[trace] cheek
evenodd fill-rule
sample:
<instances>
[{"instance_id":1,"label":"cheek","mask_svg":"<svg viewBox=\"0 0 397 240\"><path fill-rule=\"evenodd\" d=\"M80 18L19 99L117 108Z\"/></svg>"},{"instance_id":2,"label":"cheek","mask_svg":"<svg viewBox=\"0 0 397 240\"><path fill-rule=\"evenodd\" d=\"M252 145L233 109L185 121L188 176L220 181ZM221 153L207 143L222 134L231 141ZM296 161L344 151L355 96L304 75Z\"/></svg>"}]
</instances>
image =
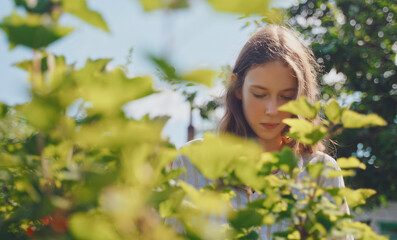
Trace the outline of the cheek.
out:
<instances>
[{"instance_id":1,"label":"cheek","mask_svg":"<svg viewBox=\"0 0 397 240\"><path fill-rule=\"evenodd\" d=\"M248 98L243 98L243 110L246 116L247 117L251 117L260 116L260 115L262 112L262 107L260 103L254 98L246 97Z\"/></svg>"}]
</instances>

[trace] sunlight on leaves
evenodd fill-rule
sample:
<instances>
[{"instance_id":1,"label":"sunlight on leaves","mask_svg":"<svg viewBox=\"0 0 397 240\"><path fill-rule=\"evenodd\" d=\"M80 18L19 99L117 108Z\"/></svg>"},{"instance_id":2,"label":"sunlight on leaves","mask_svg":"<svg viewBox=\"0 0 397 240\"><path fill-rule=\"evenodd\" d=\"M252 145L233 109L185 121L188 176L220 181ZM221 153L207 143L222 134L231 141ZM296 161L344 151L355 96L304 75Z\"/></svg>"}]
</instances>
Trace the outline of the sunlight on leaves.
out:
<instances>
[{"instance_id":1,"label":"sunlight on leaves","mask_svg":"<svg viewBox=\"0 0 397 240\"><path fill-rule=\"evenodd\" d=\"M213 85L214 79L217 75L217 72L213 70L207 69L197 69L185 75L181 76L181 78L187 81L189 81L202 84L207 86L210 87Z\"/></svg>"},{"instance_id":2,"label":"sunlight on leaves","mask_svg":"<svg viewBox=\"0 0 397 240\"><path fill-rule=\"evenodd\" d=\"M327 135L327 129L323 126L316 126L308 121L304 119L295 119L289 118L291 119L284 119L283 122L290 126L290 131L286 134L294 139L295 139L304 144L309 145L313 145L315 144L322 139Z\"/></svg>"},{"instance_id":3,"label":"sunlight on leaves","mask_svg":"<svg viewBox=\"0 0 397 240\"><path fill-rule=\"evenodd\" d=\"M324 106L324 110L325 114L330 121L335 124L341 123L341 119L343 110L336 101L335 99L331 99L326 106L325 104Z\"/></svg>"},{"instance_id":4,"label":"sunlight on leaves","mask_svg":"<svg viewBox=\"0 0 397 240\"><path fill-rule=\"evenodd\" d=\"M388 124L387 123L384 119L379 116L375 114L370 114L366 115L360 114L356 112L349 110L345 110L342 115L342 119L343 127L348 128L358 128L376 126L385 126Z\"/></svg>"},{"instance_id":5,"label":"sunlight on leaves","mask_svg":"<svg viewBox=\"0 0 397 240\"><path fill-rule=\"evenodd\" d=\"M64 11L72 14L84 21L109 33L109 29L106 23L103 19L101 15L97 12L89 9L87 6L86 0L62 0L62 7Z\"/></svg>"},{"instance_id":6,"label":"sunlight on leaves","mask_svg":"<svg viewBox=\"0 0 397 240\"><path fill-rule=\"evenodd\" d=\"M337 159L338 166L341 168L359 168L364 170L366 169L366 165L364 163L360 162L360 160L354 157L350 157L348 158L341 158Z\"/></svg>"},{"instance_id":7,"label":"sunlight on leaves","mask_svg":"<svg viewBox=\"0 0 397 240\"><path fill-rule=\"evenodd\" d=\"M315 118L320 108L319 102L314 105L310 104L306 98L302 97L301 96L298 100L294 101L290 101L287 103L279 107L278 110L281 111L289 112L297 116L301 116L306 118L313 119Z\"/></svg>"},{"instance_id":8,"label":"sunlight on leaves","mask_svg":"<svg viewBox=\"0 0 397 240\"><path fill-rule=\"evenodd\" d=\"M207 0L207 2L211 4L214 9L218 11L234 13L245 14L265 14L267 13L269 8L270 0L252 0L248 2L243 0Z\"/></svg>"}]
</instances>

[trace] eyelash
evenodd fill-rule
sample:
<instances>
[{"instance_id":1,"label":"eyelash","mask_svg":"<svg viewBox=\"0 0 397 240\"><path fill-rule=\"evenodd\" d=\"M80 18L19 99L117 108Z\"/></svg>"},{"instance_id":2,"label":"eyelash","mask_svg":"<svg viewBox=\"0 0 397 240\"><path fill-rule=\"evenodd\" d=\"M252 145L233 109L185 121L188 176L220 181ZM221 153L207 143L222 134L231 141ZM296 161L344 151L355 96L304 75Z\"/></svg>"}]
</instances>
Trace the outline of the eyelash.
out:
<instances>
[{"instance_id":1,"label":"eyelash","mask_svg":"<svg viewBox=\"0 0 397 240\"><path fill-rule=\"evenodd\" d=\"M253 93L254 97L258 98L262 98L266 96L267 95L260 95L254 94ZM281 96L281 98L282 98L289 101L293 99L291 97Z\"/></svg>"}]
</instances>

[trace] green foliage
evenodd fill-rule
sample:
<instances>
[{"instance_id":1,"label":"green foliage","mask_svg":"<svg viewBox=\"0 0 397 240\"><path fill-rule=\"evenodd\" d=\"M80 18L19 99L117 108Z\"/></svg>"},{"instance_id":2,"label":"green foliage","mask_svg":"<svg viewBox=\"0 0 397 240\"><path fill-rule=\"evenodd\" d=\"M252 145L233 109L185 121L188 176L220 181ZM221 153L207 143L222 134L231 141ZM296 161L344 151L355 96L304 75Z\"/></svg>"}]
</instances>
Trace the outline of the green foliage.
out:
<instances>
[{"instance_id":1,"label":"green foliage","mask_svg":"<svg viewBox=\"0 0 397 240\"><path fill-rule=\"evenodd\" d=\"M140 0L141 3L145 11L151 11L159 9L181 9L189 7L189 5L188 0L175 0L171 1L163 0Z\"/></svg>"},{"instance_id":2,"label":"green foliage","mask_svg":"<svg viewBox=\"0 0 397 240\"><path fill-rule=\"evenodd\" d=\"M77 69L72 65L67 65L64 57L41 51L35 51L34 59L15 64L28 72L31 85L31 101L22 105L10 107L0 103L0 239L132 239L258 239L258 226L276 224L287 220L289 227L272 236L287 239L317 239L341 237L351 233L358 239L385 239L375 234L367 225L350 221L352 217L342 212L339 208L345 197L352 208L361 205L375 192L371 189L327 188L318 183L320 179L335 176L336 166L328 166L322 162L307 166L309 175L301 181L296 181L302 169L297 168L298 159L290 148L285 148L280 152L264 152L259 143L229 135L214 136L206 133L204 141L191 143L178 151L160 134L169 117L150 118L146 115L140 119L127 119L122 109L123 104L154 94L151 78L146 76L130 78L119 68L107 70L108 59L88 60L83 68ZM310 104L304 99L290 102L283 110L302 114L308 119L290 119L286 121L291 125L291 135L303 143L313 144L326 135L334 134L334 127L342 129L357 116L333 103L325 106L329 123L315 126L312 122L321 107L321 103ZM28 1L16 0L16 5L25 8L28 13L26 19L12 14L16 22L20 21L27 25L32 24L38 28L27 32L27 36L41 28L47 28L41 20L49 13L56 24L59 1L42 0L33 6ZM213 181L203 189L197 189L182 180L174 180L185 170L169 168L169 164L180 154L187 155L202 174ZM181 85L188 85L194 82L208 84L215 74L212 70L196 70L188 74L180 74L165 60L153 59L170 82L175 81ZM62 2L61 6L97 27L108 30L100 16L87 9L84 1ZM236 210L230 202L236 196L235 189L247 186L264 196L251 202ZM24 42L9 38L11 44L22 44L33 49L43 48L52 42L41 38ZM364 168L357 158L338 159L341 169ZM171 219L178 220L185 232L177 232L162 222ZM366 126L385 124L380 117L364 116ZM228 224L222 225L213 220L224 215ZM8 28L3 28L9 20L5 20L1 27L8 33ZM195 94L190 94L188 100L193 101ZM329 200L327 194L333 198L335 202ZM278 177L273 172L281 172Z\"/></svg>"},{"instance_id":3,"label":"green foliage","mask_svg":"<svg viewBox=\"0 0 397 240\"><path fill-rule=\"evenodd\" d=\"M377 197L373 199L373 203L384 202L384 199L397 200L396 183L393 179L397 170L396 160L397 128L396 118L397 112L396 84L397 80L396 70L396 27L397 5L395 1L380 0L376 1L370 0L363 1L349 0L326 1L314 0L306 0L294 5L287 9L285 18L291 26L298 30L311 45L318 62L324 66L324 74L332 70L344 75L344 80L327 82L322 80L322 95L325 99L333 97L353 94L360 97L350 105L350 109L362 114L375 113L383 117L388 125L382 128L360 129L351 129L344 131L336 139L339 145L338 150L338 157L359 156L367 167L367 171L362 171L347 182L355 186L377 188ZM350 124L358 127L365 122L360 118ZM348 98L340 98L341 103ZM340 118L339 114L334 118ZM329 119L333 117L326 115Z\"/></svg>"},{"instance_id":4,"label":"green foliage","mask_svg":"<svg viewBox=\"0 0 397 240\"><path fill-rule=\"evenodd\" d=\"M7 35L8 39L10 43L10 48L13 48L18 45L21 45L36 49L42 48L47 46L51 43L65 36L70 33L74 29L68 27L64 27L56 25L54 26L48 26L43 22L45 21L43 16L33 14L29 14L25 17L20 17L17 13L13 13L11 16L5 17L0 25Z\"/></svg>"},{"instance_id":5,"label":"green foliage","mask_svg":"<svg viewBox=\"0 0 397 240\"><path fill-rule=\"evenodd\" d=\"M313 106L308 102L306 98L300 98L298 99L300 100L296 101L289 102L280 107L279 108L280 111L286 111L291 113L295 115L299 115L306 118L310 118L311 119L316 117L320 107L319 103L314 106Z\"/></svg>"},{"instance_id":6,"label":"green foliage","mask_svg":"<svg viewBox=\"0 0 397 240\"><path fill-rule=\"evenodd\" d=\"M246 1L240 0L206 0L218 11L245 14L264 14L268 12L269 6L270 1L266 0L265 1L261 0L254 0L247 4Z\"/></svg>"},{"instance_id":7,"label":"green foliage","mask_svg":"<svg viewBox=\"0 0 397 240\"><path fill-rule=\"evenodd\" d=\"M70 13L81 19L86 22L103 30L109 32L109 29L106 23L100 14L87 8L86 0L62 0L62 7L63 11Z\"/></svg>"},{"instance_id":8,"label":"green foliage","mask_svg":"<svg viewBox=\"0 0 397 240\"><path fill-rule=\"evenodd\" d=\"M291 101L279 107L279 110L289 112L299 117L303 117L311 119L315 118L320 108L323 108L326 116L328 117L328 121L323 121L323 124L317 125L305 119L299 119L295 118L289 119L284 119L283 122L290 126L290 130L288 134L291 137L306 145L313 145L328 136L334 136L340 132L344 128L359 128L375 126L384 126L387 124L384 119L375 114L363 115L339 106L335 100L331 100L328 104L322 104L318 101L313 105L304 98L301 98L296 101ZM328 131L325 126L329 126Z\"/></svg>"}]
</instances>

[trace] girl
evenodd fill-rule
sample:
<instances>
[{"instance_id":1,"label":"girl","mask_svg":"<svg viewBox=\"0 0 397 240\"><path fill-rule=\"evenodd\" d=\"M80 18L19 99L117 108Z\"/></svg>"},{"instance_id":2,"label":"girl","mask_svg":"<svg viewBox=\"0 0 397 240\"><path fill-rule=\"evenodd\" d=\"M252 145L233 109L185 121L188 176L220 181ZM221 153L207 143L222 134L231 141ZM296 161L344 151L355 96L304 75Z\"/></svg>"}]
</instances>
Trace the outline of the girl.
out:
<instances>
[{"instance_id":1,"label":"girl","mask_svg":"<svg viewBox=\"0 0 397 240\"><path fill-rule=\"evenodd\" d=\"M236 61L226 94L226 112L219 125L219 132L230 133L246 138L252 138L258 141L265 151L279 151L285 145L291 147L300 158L298 167L303 168L309 163L320 161L334 165L335 169L339 169L334 159L323 152L325 148L321 142L314 146L306 146L284 136L289 127L281 121L284 119L294 117L290 113L278 111L278 107L294 99L304 96L311 102L315 102L318 92L317 75L316 71L319 67L314 58L312 51L301 43L291 30L282 26L268 25L260 29L250 38L241 51ZM174 160L173 167L185 167L187 172L180 177L197 188L202 188L210 182L194 167L186 156L181 156ZM261 197L256 193L252 193L250 188L233 188L237 196L231 201L235 208L245 205L250 199ZM260 227L260 239L271 239L272 233L286 228L288 224L280 223L275 225ZM343 177L324 179L320 184L324 186L344 187ZM298 175L301 179L308 173L304 170ZM343 212L350 213L346 203L343 207ZM174 228L180 228L176 222ZM283 174L276 171L276 175Z\"/></svg>"}]
</instances>

